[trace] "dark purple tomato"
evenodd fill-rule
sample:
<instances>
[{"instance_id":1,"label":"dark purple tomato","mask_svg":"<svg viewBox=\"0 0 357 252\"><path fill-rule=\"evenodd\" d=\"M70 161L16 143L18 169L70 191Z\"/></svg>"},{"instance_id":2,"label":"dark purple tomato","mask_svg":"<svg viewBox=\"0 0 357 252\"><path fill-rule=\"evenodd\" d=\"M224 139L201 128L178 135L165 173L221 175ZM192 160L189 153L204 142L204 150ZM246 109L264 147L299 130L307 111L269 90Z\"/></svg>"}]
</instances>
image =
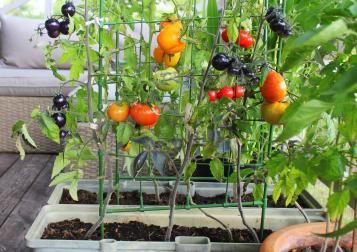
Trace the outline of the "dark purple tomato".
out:
<instances>
[{"instance_id":1,"label":"dark purple tomato","mask_svg":"<svg viewBox=\"0 0 357 252\"><path fill-rule=\"evenodd\" d=\"M76 9L73 3L72 2L68 2L66 3L61 7L61 11L62 13L65 17L72 16L75 14L76 10Z\"/></svg>"},{"instance_id":2,"label":"dark purple tomato","mask_svg":"<svg viewBox=\"0 0 357 252\"><path fill-rule=\"evenodd\" d=\"M60 29L59 29L62 34L67 35L69 34L69 30L70 26L69 27L70 22L67 18L66 20L60 22Z\"/></svg>"},{"instance_id":3,"label":"dark purple tomato","mask_svg":"<svg viewBox=\"0 0 357 252\"><path fill-rule=\"evenodd\" d=\"M66 118L65 114L64 114L60 112L56 113L55 112L52 116L52 117L54 120L56 124L59 128L63 128L61 127L65 126L66 122Z\"/></svg>"},{"instance_id":4,"label":"dark purple tomato","mask_svg":"<svg viewBox=\"0 0 357 252\"><path fill-rule=\"evenodd\" d=\"M60 27L60 24L58 20L54 18L50 18L45 21L45 27L48 32L50 32L59 31Z\"/></svg>"},{"instance_id":5,"label":"dark purple tomato","mask_svg":"<svg viewBox=\"0 0 357 252\"><path fill-rule=\"evenodd\" d=\"M51 38L56 38L60 35L60 31L58 30L54 30L56 31L48 31L48 36Z\"/></svg>"},{"instance_id":6,"label":"dark purple tomato","mask_svg":"<svg viewBox=\"0 0 357 252\"><path fill-rule=\"evenodd\" d=\"M54 96L53 100L53 104L57 109L61 109L65 107L67 105L67 101L66 97L62 94L56 94L58 95Z\"/></svg>"}]
</instances>

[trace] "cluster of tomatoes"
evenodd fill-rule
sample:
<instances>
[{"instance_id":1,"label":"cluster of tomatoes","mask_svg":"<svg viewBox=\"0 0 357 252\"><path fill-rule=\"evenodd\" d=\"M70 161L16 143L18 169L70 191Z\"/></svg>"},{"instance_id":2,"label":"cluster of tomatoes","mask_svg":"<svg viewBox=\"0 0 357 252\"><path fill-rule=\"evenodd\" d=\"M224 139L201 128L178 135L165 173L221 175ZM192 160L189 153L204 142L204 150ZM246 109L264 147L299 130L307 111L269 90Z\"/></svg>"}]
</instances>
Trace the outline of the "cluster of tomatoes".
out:
<instances>
[{"instance_id":1,"label":"cluster of tomatoes","mask_svg":"<svg viewBox=\"0 0 357 252\"><path fill-rule=\"evenodd\" d=\"M52 116L53 119L56 124L60 129L59 135L60 133L60 139L64 139L70 133L64 129L63 128L66 124L66 116L64 112L69 106L68 102L66 98L63 94L57 94L53 99L53 103L52 110L56 111L58 112L53 113Z\"/></svg>"},{"instance_id":2,"label":"cluster of tomatoes","mask_svg":"<svg viewBox=\"0 0 357 252\"><path fill-rule=\"evenodd\" d=\"M242 77L243 76L248 79L254 83L256 83L260 80L258 76L243 62L237 57L230 57L224 53L217 53L212 59L211 63L214 68L219 71L223 71L227 70L228 73L233 75Z\"/></svg>"},{"instance_id":3,"label":"cluster of tomatoes","mask_svg":"<svg viewBox=\"0 0 357 252\"><path fill-rule=\"evenodd\" d=\"M254 43L254 39L250 33L248 31L240 29L242 30L239 31L239 35L236 39L235 43L241 47L244 48L248 48L252 47ZM228 32L225 28L221 34L222 40L226 42L227 43L229 43Z\"/></svg>"},{"instance_id":4,"label":"cluster of tomatoes","mask_svg":"<svg viewBox=\"0 0 357 252\"><path fill-rule=\"evenodd\" d=\"M160 23L161 30L158 35L157 39L158 45L154 50L154 55L155 61L159 64L164 63L166 67L172 67L176 66L180 59L181 53L185 46L185 43L181 41L181 32L183 27L181 21L174 17L172 17Z\"/></svg>"},{"instance_id":5,"label":"cluster of tomatoes","mask_svg":"<svg viewBox=\"0 0 357 252\"><path fill-rule=\"evenodd\" d=\"M50 18L45 21L45 28L47 31L48 36L52 38L57 38L60 34L67 35L69 34L70 22L69 18L67 17L71 16L71 17L76 13L76 9L73 3L72 2L68 2L61 6L61 11L63 15L60 19L57 19L53 17Z\"/></svg>"},{"instance_id":6,"label":"cluster of tomatoes","mask_svg":"<svg viewBox=\"0 0 357 252\"><path fill-rule=\"evenodd\" d=\"M263 104L261 106L261 112L262 118L266 121L271 124L280 124L280 119L284 113L289 104L283 101L287 92L287 86L284 79L277 71L271 70L268 74L263 84L260 88L261 95L263 96L264 100Z\"/></svg>"},{"instance_id":7,"label":"cluster of tomatoes","mask_svg":"<svg viewBox=\"0 0 357 252\"><path fill-rule=\"evenodd\" d=\"M130 106L124 102L118 103L120 102L114 102L108 106L107 111L107 115L112 121L120 123L125 121L128 119L129 115L136 124L143 126L147 128L151 128L155 125L159 118L160 114L160 109L157 105L153 106L146 104L138 102L135 103Z\"/></svg>"},{"instance_id":8,"label":"cluster of tomatoes","mask_svg":"<svg viewBox=\"0 0 357 252\"><path fill-rule=\"evenodd\" d=\"M287 37L291 35L292 34L292 30L291 25L287 22L282 13L280 9L272 7L270 7L267 11L265 18L269 24L271 30L281 37Z\"/></svg>"},{"instance_id":9,"label":"cluster of tomatoes","mask_svg":"<svg viewBox=\"0 0 357 252\"><path fill-rule=\"evenodd\" d=\"M225 86L221 88L218 92L215 90L209 90L208 92L208 96L210 101L213 102L224 97L235 100L244 96L245 90L246 89L242 86L238 85L234 86Z\"/></svg>"}]
</instances>

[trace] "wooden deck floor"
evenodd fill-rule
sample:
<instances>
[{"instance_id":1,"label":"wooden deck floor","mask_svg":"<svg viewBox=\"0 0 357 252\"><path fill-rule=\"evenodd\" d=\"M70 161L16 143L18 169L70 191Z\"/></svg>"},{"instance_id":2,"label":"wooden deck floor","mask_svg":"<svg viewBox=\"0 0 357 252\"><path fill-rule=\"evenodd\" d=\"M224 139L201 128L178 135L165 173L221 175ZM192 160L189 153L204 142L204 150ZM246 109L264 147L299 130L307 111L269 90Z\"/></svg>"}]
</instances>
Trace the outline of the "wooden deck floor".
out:
<instances>
[{"instance_id":1,"label":"wooden deck floor","mask_svg":"<svg viewBox=\"0 0 357 252\"><path fill-rule=\"evenodd\" d=\"M0 252L19 252L30 251L26 246L24 236L41 208L47 201L50 194L53 189L48 187L53 163L55 156L43 154L28 154L23 162L20 160L18 154L0 153Z\"/></svg>"}]
</instances>

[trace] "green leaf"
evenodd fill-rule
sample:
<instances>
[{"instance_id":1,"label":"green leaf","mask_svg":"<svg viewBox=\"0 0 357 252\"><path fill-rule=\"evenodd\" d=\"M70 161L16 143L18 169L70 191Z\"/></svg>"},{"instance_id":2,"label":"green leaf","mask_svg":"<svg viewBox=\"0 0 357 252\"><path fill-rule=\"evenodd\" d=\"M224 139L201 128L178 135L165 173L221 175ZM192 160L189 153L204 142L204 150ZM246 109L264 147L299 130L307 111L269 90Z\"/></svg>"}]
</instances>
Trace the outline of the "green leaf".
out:
<instances>
[{"instance_id":1,"label":"green leaf","mask_svg":"<svg viewBox=\"0 0 357 252\"><path fill-rule=\"evenodd\" d=\"M346 180L344 183L345 185L345 189L350 190L353 195L357 198L357 174L355 173L354 175L350 175Z\"/></svg>"},{"instance_id":2,"label":"green leaf","mask_svg":"<svg viewBox=\"0 0 357 252\"><path fill-rule=\"evenodd\" d=\"M269 176L273 177L277 175L279 173L287 166L289 161L287 156L283 154L278 154L267 161L266 165L268 169L268 172Z\"/></svg>"},{"instance_id":3,"label":"green leaf","mask_svg":"<svg viewBox=\"0 0 357 252\"><path fill-rule=\"evenodd\" d=\"M56 158L53 166L52 171L51 179L52 179L56 176L66 167L71 163L71 161L65 157L63 152L62 152L58 154Z\"/></svg>"},{"instance_id":4,"label":"green leaf","mask_svg":"<svg viewBox=\"0 0 357 252\"><path fill-rule=\"evenodd\" d=\"M12 133L11 137L15 137L15 136L17 137L20 133L21 135L21 131L24 124L25 126L25 122L22 120L17 121L14 125L13 123L12 129Z\"/></svg>"},{"instance_id":5,"label":"green leaf","mask_svg":"<svg viewBox=\"0 0 357 252\"><path fill-rule=\"evenodd\" d=\"M295 39L289 42L286 47L285 51L287 55L284 64L281 69L283 72L297 66L319 46L334 39L342 37L350 32L347 27L346 23L341 19L340 19L326 26L323 26L313 31L307 32Z\"/></svg>"},{"instance_id":6,"label":"green leaf","mask_svg":"<svg viewBox=\"0 0 357 252\"><path fill-rule=\"evenodd\" d=\"M25 157L25 153L26 154L24 149L22 145L21 138L20 134L16 139L16 143L15 144L18 151L19 151L21 161L22 159L23 161Z\"/></svg>"},{"instance_id":7,"label":"green leaf","mask_svg":"<svg viewBox=\"0 0 357 252\"><path fill-rule=\"evenodd\" d=\"M41 132L47 137L55 142L59 144L60 143L59 128L50 116L46 113L41 113L41 118L40 122Z\"/></svg>"},{"instance_id":8,"label":"green leaf","mask_svg":"<svg viewBox=\"0 0 357 252\"><path fill-rule=\"evenodd\" d=\"M78 201L77 188L78 190L78 181L79 181L78 179L74 179L71 183L69 190L69 193L73 200Z\"/></svg>"},{"instance_id":9,"label":"green leaf","mask_svg":"<svg viewBox=\"0 0 357 252\"><path fill-rule=\"evenodd\" d=\"M259 200L263 199L263 184L256 184L254 187L253 191L253 195L255 200Z\"/></svg>"},{"instance_id":10,"label":"green leaf","mask_svg":"<svg viewBox=\"0 0 357 252\"><path fill-rule=\"evenodd\" d=\"M191 162L187 167L184 172L184 181L187 183L192 176L195 171L197 167L197 164L193 162Z\"/></svg>"},{"instance_id":11,"label":"green leaf","mask_svg":"<svg viewBox=\"0 0 357 252\"><path fill-rule=\"evenodd\" d=\"M39 108L36 108L32 110L31 114L31 118L36 119L36 118L40 118L41 116L41 112Z\"/></svg>"},{"instance_id":12,"label":"green leaf","mask_svg":"<svg viewBox=\"0 0 357 252\"><path fill-rule=\"evenodd\" d=\"M250 168L246 168L246 169L241 170L240 174L242 179L243 178L244 178L248 176L249 175L250 175L254 174L254 170Z\"/></svg>"},{"instance_id":13,"label":"green leaf","mask_svg":"<svg viewBox=\"0 0 357 252\"><path fill-rule=\"evenodd\" d=\"M348 190L344 190L344 191L335 192L328 198L327 207L328 212L331 219L333 221L341 215L348 204L350 199L350 195Z\"/></svg>"},{"instance_id":14,"label":"green leaf","mask_svg":"<svg viewBox=\"0 0 357 252\"><path fill-rule=\"evenodd\" d=\"M75 179L79 179L83 177L83 172L80 170L75 170L77 171L65 172L67 173L62 173L55 177L51 182L49 186L53 186L59 184L67 182L72 182L74 178Z\"/></svg>"},{"instance_id":15,"label":"green leaf","mask_svg":"<svg viewBox=\"0 0 357 252\"><path fill-rule=\"evenodd\" d=\"M333 232L325 234L315 234L322 237L327 237L332 238L342 236L346 234L347 234L355 229L357 229L357 220L354 220L350 222L343 227Z\"/></svg>"},{"instance_id":16,"label":"green leaf","mask_svg":"<svg viewBox=\"0 0 357 252\"><path fill-rule=\"evenodd\" d=\"M213 143L208 143L208 144L204 146L202 151L201 153L204 159L205 158L209 158L213 156L217 149L217 146Z\"/></svg>"},{"instance_id":17,"label":"green leaf","mask_svg":"<svg viewBox=\"0 0 357 252\"><path fill-rule=\"evenodd\" d=\"M125 37L124 43L124 47L126 48L124 51L124 58L125 62L129 68L134 69L136 69L137 62L137 58L135 50L135 42L132 38L128 37Z\"/></svg>"},{"instance_id":18,"label":"green leaf","mask_svg":"<svg viewBox=\"0 0 357 252\"><path fill-rule=\"evenodd\" d=\"M122 122L118 124L116 128L116 133L117 141L122 144L124 144L128 143L131 136L133 132L133 127L131 123L127 122Z\"/></svg>"},{"instance_id":19,"label":"green leaf","mask_svg":"<svg viewBox=\"0 0 357 252\"><path fill-rule=\"evenodd\" d=\"M231 22L230 21L227 27L227 33L229 41L229 42L234 43L235 43L238 37L238 30L237 25L234 21L233 19Z\"/></svg>"},{"instance_id":20,"label":"green leaf","mask_svg":"<svg viewBox=\"0 0 357 252\"><path fill-rule=\"evenodd\" d=\"M23 124L21 130L21 132L23 136L26 141L25 142L32 146L32 147L37 148L37 147L34 141L31 137L28 131L26 124Z\"/></svg>"},{"instance_id":21,"label":"green leaf","mask_svg":"<svg viewBox=\"0 0 357 252\"><path fill-rule=\"evenodd\" d=\"M209 48L212 48L214 43L215 36L218 30L219 20L219 14L216 0L208 0L207 9L207 30L210 35L207 42L209 46Z\"/></svg>"},{"instance_id":22,"label":"green leaf","mask_svg":"<svg viewBox=\"0 0 357 252\"><path fill-rule=\"evenodd\" d=\"M217 158L215 158L211 160L209 166L210 164L210 170L214 178L218 181L222 181L224 174L224 166L221 160Z\"/></svg>"},{"instance_id":23,"label":"green leaf","mask_svg":"<svg viewBox=\"0 0 357 252\"><path fill-rule=\"evenodd\" d=\"M278 183L274 185L274 188L272 194L273 201L276 203L280 197L281 195L281 183Z\"/></svg>"},{"instance_id":24,"label":"green leaf","mask_svg":"<svg viewBox=\"0 0 357 252\"><path fill-rule=\"evenodd\" d=\"M327 152L323 153L323 155L317 170L319 171L319 176L323 179L329 181L333 181L338 180L343 177L345 169L346 161L343 155L342 155L336 150L328 150Z\"/></svg>"},{"instance_id":25,"label":"green leaf","mask_svg":"<svg viewBox=\"0 0 357 252\"><path fill-rule=\"evenodd\" d=\"M298 134L305 128L310 125L315 121L319 119L322 113L332 108L333 104L314 99L313 99L303 103L295 103L288 107L285 113L281 119L281 121L284 125L283 131L278 138L277 141L284 141Z\"/></svg>"}]
</instances>

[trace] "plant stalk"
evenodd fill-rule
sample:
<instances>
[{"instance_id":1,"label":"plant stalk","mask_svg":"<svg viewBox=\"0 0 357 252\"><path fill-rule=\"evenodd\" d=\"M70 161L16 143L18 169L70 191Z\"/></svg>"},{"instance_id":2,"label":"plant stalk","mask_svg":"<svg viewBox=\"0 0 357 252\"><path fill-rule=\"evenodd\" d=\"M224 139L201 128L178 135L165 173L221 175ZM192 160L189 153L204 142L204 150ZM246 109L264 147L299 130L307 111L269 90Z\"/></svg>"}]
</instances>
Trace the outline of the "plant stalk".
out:
<instances>
[{"instance_id":1,"label":"plant stalk","mask_svg":"<svg viewBox=\"0 0 357 252\"><path fill-rule=\"evenodd\" d=\"M238 204L238 208L243 224L249 231L253 237L256 243L258 243L260 242L257 234L255 230L247 223L245 218L243 209L242 204L242 195L240 183L241 183L240 169L241 157L241 153L242 145L239 139L237 138L238 151L237 158L237 184Z\"/></svg>"},{"instance_id":2,"label":"plant stalk","mask_svg":"<svg viewBox=\"0 0 357 252\"><path fill-rule=\"evenodd\" d=\"M303 216L305 219L307 223L311 223L310 219L309 218L304 210L301 206L297 201L295 201L295 205L296 207Z\"/></svg>"},{"instance_id":3,"label":"plant stalk","mask_svg":"<svg viewBox=\"0 0 357 252\"><path fill-rule=\"evenodd\" d=\"M169 206L170 204L169 223L166 231L165 238L166 241L170 241L173 226L175 207L176 198L180 179L189 162L191 159L191 152L193 144L194 137L197 129L195 129L194 132L190 132L188 135L188 141L185 154L184 160L178 172L175 182L174 187L170 195ZM217 33L216 35L215 42L212 49L210 59L207 68L203 77L202 84L200 88L200 93L198 102L197 106L201 103L204 98L204 92L211 63L220 35L220 31L221 30L217 29ZM225 3L222 11L222 15L220 18L218 27L220 27L224 16L225 8L226 3Z\"/></svg>"},{"instance_id":4,"label":"plant stalk","mask_svg":"<svg viewBox=\"0 0 357 252\"><path fill-rule=\"evenodd\" d=\"M91 83L92 77L91 78L92 72L92 65L90 53L89 38L89 25L86 25L85 32L85 38L84 43L86 48L87 64L87 84L86 82L87 88L87 96L88 102L87 102L89 122L93 123L93 117L92 98L92 81ZM85 23L89 22L88 21L88 0L85 0L85 11L84 15Z\"/></svg>"},{"instance_id":5,"label":"plant stalk","mask_svg":"<svg viewBox=\"0 0 357 252\"><path fill-rule=\"evenodd\" d=\"M326 237L324 241L323 245L320 251L322 252L326 252L327 251L328 243L328 239L330 239ZM329 233L330 225L330 220L328 212L327 213L327 220L326 229L326 233ZM334 182L331 182L329 189L329 198L331 194L332 194L334 186Z\"/></svg>"},{"instance_id":6,"label":"plant stalk","mask_svg":"<svg viewBox=\"0 0 357 252\"><path fill-rule=\"evenodd\" d=\"M108 177L109 189L107 193L106 197L104 201L104 208L97 222L94 224L92 226L87 232L85 235L85 239L90 239L90 238L93 234L96 231L103 221L106 214L106 210L110 202L111 196L115 189L113 185L113 172L112 168L109 163L109 158L107 158L107 162L108 172ZM106 167L105 164L104 167Z\"/></svg>"}]
</instances>

